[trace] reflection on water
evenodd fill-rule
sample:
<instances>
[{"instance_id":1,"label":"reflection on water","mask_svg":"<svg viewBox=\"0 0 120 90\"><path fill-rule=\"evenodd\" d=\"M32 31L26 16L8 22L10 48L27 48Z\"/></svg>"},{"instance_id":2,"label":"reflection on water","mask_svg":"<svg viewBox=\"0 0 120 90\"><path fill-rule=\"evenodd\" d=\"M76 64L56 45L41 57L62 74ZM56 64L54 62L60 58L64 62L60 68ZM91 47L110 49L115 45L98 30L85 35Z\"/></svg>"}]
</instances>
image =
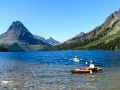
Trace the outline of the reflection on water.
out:
<instances>
[{"instance_id":1,"label":"reflection on water","mask_svg":"<svg viewBox=\"0 0 120 90\"><path fill-rule=\"evenodd\" d=\"M16 52L0 53L0 90L120 90L120 84L119 86L120 78L120 62L119 60L120 56L120 52L118 51L50 51L52 52L47 51L49 52ZM101 72L89 74L72 74L70 71L81 66L87 66L84 62L89 61L94 59L96 67L102 67L103 71ZM77 55L78 57L84 59L79 62L80 63L75 63L70 59Z\"/></svg>"}]
</instances>

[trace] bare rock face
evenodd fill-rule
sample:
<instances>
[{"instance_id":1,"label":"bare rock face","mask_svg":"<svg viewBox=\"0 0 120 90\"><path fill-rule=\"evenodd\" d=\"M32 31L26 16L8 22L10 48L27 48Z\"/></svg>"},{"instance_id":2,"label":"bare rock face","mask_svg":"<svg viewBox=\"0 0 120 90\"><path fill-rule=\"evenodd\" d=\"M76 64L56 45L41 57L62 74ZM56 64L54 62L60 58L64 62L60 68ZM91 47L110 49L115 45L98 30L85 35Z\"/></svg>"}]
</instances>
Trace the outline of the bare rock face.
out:
<instances>
[{"instance_id":1,"label":"bare rock face","mask_svg":"<svg viewBox=\"0 0 120 90\"><path fill-rule=\"evenodd\" d=\"M56 40L51 37L45 41L48 41L46 42L53 46L59 45L60 43L60 42Z\"/></svg>"},{"instance_id":2,"label":"bare rock face","mask_svg":"<svg viewBox=\"0 0 120 90\"><path fill-rule=\"evenodd\" d=\"M110 20L119 15L120 15L120 9L117 11L116 11L106 18L106 22Z\"/></svg>"},{"instance_id":3,"label":"bare rock face","mask_svg":"<svg viewBox=\"0 0 120 90\"><path fill-rule=\"evenodd\" d=\"M34 35L34 37L40 40L41 40L46 43L50 44L51 46L55 46L61 44L60 42L56 40L51 37L48 39L44 39L46 38L36 35Z\"/></svg>"},{"instance_id":4,"label":"bare rock face","mask_svg":"<svg viewBox=\"0 0 120 90\"><path fill-rule=\"evenodd\" d=\"M79 37L84 35L85 33L84 32L80 32L79 34L74 37Z\"/></svg>"},{"instance_id":5,"label":"bare rock face","mask_svg":"<svg viewBox=\"0 0 120 90\"><path fill-rule=\"evenodd\" d=\"M38 39L34 37L34 35L30 32L28 30L20 21L15 21L17 22L13 22L11 26L8 28L7 32L6 32L1 35L0 36L0 42L18 42L27 44L32 45L36 45L40 44L41 45L46 45L44 44L48 45L46 43L41 40Z\"/></svg>"},{"instance_id":6,"label":"bare rock face","mask_svg":"<svg viewBox=\"0 0 120 90\"><path fill-rule=\"evenodd\" d=\"M34 37L38 39L43 41L43 42L47 43L45 38L37 35L34 35Z\"/></svg>"}]
</instances>

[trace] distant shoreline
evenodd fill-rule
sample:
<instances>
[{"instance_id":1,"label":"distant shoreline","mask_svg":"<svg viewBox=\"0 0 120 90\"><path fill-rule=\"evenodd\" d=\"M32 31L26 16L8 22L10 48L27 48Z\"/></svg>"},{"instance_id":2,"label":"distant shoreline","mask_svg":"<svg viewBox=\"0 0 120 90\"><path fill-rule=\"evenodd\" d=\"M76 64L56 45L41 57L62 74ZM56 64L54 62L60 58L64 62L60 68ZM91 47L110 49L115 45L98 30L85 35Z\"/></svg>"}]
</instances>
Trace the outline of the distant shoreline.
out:
<instances>
[{"instance_id":1,"label":"distant shoreline","mask_svg":"<svg viewBox=\"0 0 120 90\"><path fill-rule=\"evenodd\" d=\"M1 47L0 48L0 52L8 52L9 50L7 48Z\"/></svg>"}]
</instances>

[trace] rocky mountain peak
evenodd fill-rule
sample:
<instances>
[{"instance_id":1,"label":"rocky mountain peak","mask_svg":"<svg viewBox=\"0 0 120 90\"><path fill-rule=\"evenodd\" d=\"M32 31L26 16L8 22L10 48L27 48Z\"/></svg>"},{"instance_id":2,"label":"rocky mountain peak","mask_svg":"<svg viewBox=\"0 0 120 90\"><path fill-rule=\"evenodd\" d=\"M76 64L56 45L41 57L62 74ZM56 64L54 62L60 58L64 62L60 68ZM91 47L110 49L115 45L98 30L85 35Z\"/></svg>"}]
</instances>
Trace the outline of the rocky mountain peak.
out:
<instances>
[{"instance_id":1,"label":"rocky mountain peak","mask_svg":"<svg viewBox=\"0 0 120 90\"><path fill-rule=\"evenodd\" d=\"M43 48L51 46L51 45L47 43L42 40L38 39L30 32L29 31L20 21L16 21L12 23L6 32L0 35L0 46L5 47L9 50L12 51L34 51L43 49Z\"/></svg>"},{"instance_id":2,"label":"rocky mountain peak","mask_svg":"<svg viewBox=\"0 0 120 90\"><path fill-rule=\"evenodd\" d=\"M60 42L56 40L51 37L48 39L46 39L40 36L36 35L33 36L38 39L43 41L44 42L49 44L53 46L60 44Z\"/></svg>"},{"instance_id":3,"label":"rocky mountain peak","mask_svg":"<svg viewBox=\"0 0 120 90\"><path fill-rule=\"evenodd\" d=\"M119 15L120 15L120 9L117 11L116 11L106 18L106 22L110 20Z\"/></svg>"},{"instance_id":4,"label":"rocky mountain peak","mask_svg":"<svg viewBox=\"0 0 120 90\"><path fill-rule=\"evenodd\" d=\"M45 41L48 41L46 42L53 46L61 44L60 43L60 42L56 40L51 37Z\"/></svg>"},{"instance_id":5,"label":"rocky mountain peak","mask_svg":"<svg viewBox=\"0 0 120 90\"><path fill-rule=\"evenodd\" d=\"M55 40L51 37L48 39L53 40Z\"/></svg>"},{"instance_id":6,"label":"rocky mountain peak","mask_svg":"<svg viewBox=\"0 0 120 90\"><path fill-rule=\"evenodd\" d=\"M1 35L0 36L0 41L3 42L8 42L6 43L11 42L16 42L23 43L27 45L39 45L37 44L42 45L49 45L47 44L41 40L36 39L32 33L28 31L28 29L19 21L15 21L17 22L13 22L11 26L8 28L7 32L6 32Z\"/></svg>"},{"instance_id":7,"label":"rocky mountain peak","mask_svg":"<svg viewBox=\"0 0 120 90\"><path fill-rule=\"evenodd\" d=\"M6 36L6 38L12 40L17 41L15 40L20 40L24 41L26 39L24 38L33 37L33 36L28 30L20 21L15 21L17 22L13 22L11 26L9 27L7 31L7 32L3 35ZM4 38L5 38L5 37L4 36Z\"/></svg>"},{"instance_id":8,"label":"rocky mountain peak","mask_svg":"<svg viewBox=\"0 0 120 90\"><path fill-rule=\"evenodd\" d=\"M25 26L19 21L15 21L17 22L13 22L11 26L9 27L7 32L11 31L16 32L26 32L24 31L29 32Z\"/></svg>"},{"instance_id":9,"label":"rocky mountain peak","mask_svg":"<svg viewBox=\"0 0 120 90\"><path fill-rule=\"evenodd\" d=\"M79 37L85 34L84 32L80 32L79 34L74 37Z\"/></svg>"},{"instance_id":10,"label":"rocky mountain peak","mask_svg":"<svg viewBox=\"0 0 120 90\"><path fill-rule=\"evenodd\" d=\"M13 25L23 25L20 21L16 21L11 24Z\"/></svg>"}]
</instances>

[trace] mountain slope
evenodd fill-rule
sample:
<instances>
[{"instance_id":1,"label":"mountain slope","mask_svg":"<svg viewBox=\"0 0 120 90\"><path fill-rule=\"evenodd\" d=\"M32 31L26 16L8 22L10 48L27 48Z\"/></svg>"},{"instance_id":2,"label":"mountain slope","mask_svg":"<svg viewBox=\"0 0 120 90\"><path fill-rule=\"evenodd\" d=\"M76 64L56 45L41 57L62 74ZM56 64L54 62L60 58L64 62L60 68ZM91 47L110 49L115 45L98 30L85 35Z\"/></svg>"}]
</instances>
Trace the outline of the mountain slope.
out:
<instances>
[{"instance_id":1,"label":"mountain slope","mask_svg":"<svg viewBox=\"0 0 120 90\"><path fill-rule=\"evenodd\" d=\"M113 17L109 19L107 19L107 21L101 25L95 28L95 29L88 33L78 37L73 38L70 40L68 41L70 42L65 42L64 44L56 46L56 47L49 48L48 50L81 50L85 49L90 50L120 50L120 14L118 14Z\"/></svg>"},{"instance_id":2,"label":"mountain slope","mask_svg":"<svg viewBox=\"0 0 120 90\"><path fill-rule=\"evenodd\" d=\"M43 41L44 42L49 44L53 46L59 45L60 43L60 42L56 40L51 37L48 39L46 39L40 36L36 35L33 36L38 39Z\"/></svg>"},{"instance_id":3,"label":"mountain slope","mask_svg":"<svg viewBox=\"0 0 120 90\"><path fill-rule=\"evenodd\" d=\"M44 37L38 36L39 35L34 35L35 38L40 40L46 43L47 43Z\"/></svg>"},{"instance_id":4,"label":"mountain slope","mask_svg":"<svg viewBox=\"0 0 120 90\"><path fill-rule=\"evenodd\" d=\"M59 45L60 43L60 42L56 40L51 37L45 41L48 41L46 42L53 46Z\"/></svg>"},{"instance_id":5,"label":"mountain slope","mask_svg":"<svg viewBox=\"0 0 120 90\"><path fill-rule=\"evenodd\" d=\"M106 18L106 22L110 20L119 15L120 15L120 9L117 11L116 11Z\"/></svg>"},{"instance_id":6,"label":"mountain slope","mask_svg":"<svg viewBox=\"0 0 120 90\"><path fill-rule=\"evenodd\" d=\"M84 32L80 32L79 34L70 39L64 42L67 43L65 42L70 43L72 39L77 38L86 34Z\"/></svg>"},{"instance_id":7,"label":"mountain slope","mask_svg":"<svg viewBox=\"0 0 120 90\"><path fill-rule=\"evenodd\" d=\"M11 51L32 51L42 49L45 47L50 46L50 45L46 43L41 40L35 38L33 34L32 36L32 33L28 31L28 30L21 22L17 21L15 22L13 22L11 26L8 28L7 32L6 32L1 35L0 36L0 46L3 46L7 48Z\"/></svg>"}]
</instances>

